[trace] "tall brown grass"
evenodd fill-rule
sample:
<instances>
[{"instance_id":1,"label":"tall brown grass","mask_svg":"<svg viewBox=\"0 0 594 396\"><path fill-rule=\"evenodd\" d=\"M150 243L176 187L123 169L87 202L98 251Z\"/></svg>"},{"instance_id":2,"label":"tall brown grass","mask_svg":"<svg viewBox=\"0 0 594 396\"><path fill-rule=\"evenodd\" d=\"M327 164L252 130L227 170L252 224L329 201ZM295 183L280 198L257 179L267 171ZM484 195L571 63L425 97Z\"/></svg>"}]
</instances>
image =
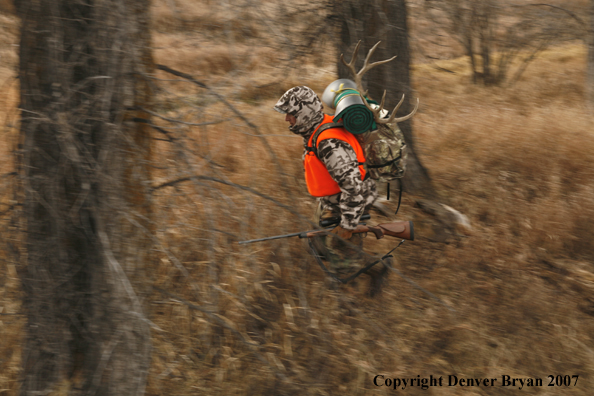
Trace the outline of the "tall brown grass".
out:
<instances>
[{"instance_id":1,"label":"tall brown grass","mask_svg":"<svg viewBox=\"0 0 594 396\"><path fill-rule=\"evenodd\" d=\"M309 256L302 240L283 240L239 247L235 241L308 229L315 202L305 191L301 161L301 139L291 136L282 117L271 109L278 96L293 85L305 84L320 92L334 77L330 63L325 71L309 60L296 72L277 67L283 49L252 49L262 53L253 66L241 61L252 58L249 39L239 43L205 41L196 47L175 46L188 36L173 27L172 17L164 9L156 15L155 56L158 61L197 75L223 94L260 129L256 132L205 92L178 82L169 84L171 96L159 111L195 122L231 119L215 125L177 130L180 145L157 141L155 185L193 174L218 178L227 184L196 180L157 190L154 194L157 217L155 254L162 258L150 300L154 350L147 395L350 395L389 394L393 391L373 386L373 376L408 378L454 374L460 377L539 377L546 381L548 375L581 375L576 387L558 388L447 387L425 391L417 387L401 391L410 394L468 395L557 394L590 395L593 371L594 259L594 136L584 102L585 51L579 45L556 48L543 54L514 86L486 88L472 85L464 58L438 65L456 73L446 73L426 64L413 69L414 86L422 105L414 120L417 148L438 189L450 205L469 216L474 234L448 244L431 243L421 232L417 241L408 242L396 251L396 269L454 309L454 313L392 272L380 297L368 298L365 277L347 286L338 286L325 277ZM0 394L17 394L23 320L19 315L0 316ZM5 259L0 267L0 305L5 313L20 313L16 264ZM414 197L405 195L399 218L424 222L427 216L414 207ZM368 236L365 248L378 254L391 249L396 241L373 241ZM193 3L175 3L189 7L188 16L211 15L210 23L224 23ZM228 184L235 183L267 195L269 200Z\"/></svg>"},{"instance_id":2,"label":"tall brown grass","mask_svg":"<svg viewBox=\"0 0 594 396\"><path fill-rule=\"evenodd\" d=\"M583 102L584 51L578 46L559 48L544 54L514 87L488 89L470 85L463 58L446 65L457 74L439 72L428 65L416 67L413 76L422 107L414 122L419 151L439 189L451 205L470 216L474 231L473 236L444 246L422 238L399 249L398 267L404 274L457 310L453 313L392 273L380 299L366 298L366 279L341 288L331 284L310 260L301 241L276 241L241 249L219 237L216 271L205 253L184 245L188 233L171 233L165 244L174 248L181 261L188 264L196 278L217 272L217 292L204 293L202 302L215 306L233 327L259 345L257 353L269 363L263 364L248 346L227 329L213 326L210 320L174 300L160 300L155 323L173 334L156 334L158 350L150 390L156 394L203 392L207 394L368 394L380 392L371 382L376 373L408 378L431 375L542 377L568 373L584 376L577 387L562 390L574 394L588 394L592 342L590 338L593 305L592 224L594 206L590 173L594 140ZM286 134L266 137L284 168L285 177L275 172L270 155L246 127L217 126L209 130L214 161L225 166L220 173L236 183L248 185L290 205L306 217L313 211L314 201L306 195L302 178L300 140L287 133L282 118L270 110L276 98L242 101L235 102L267 135ZM274 205L229 188L223 192L238 204L233 213L241 222L219 220L247 239L309 228L307 224ZM413 207L414 197L405 197L401 216L423 222L425 215ZM313 72L299 82L321 89L333 77ZM169 290L182 280L169 269L159 278ZM476 394L476 388L439 389L435 394ZM392 244L368 240L369 251L386 252ZM485 394L506 394L518 391L505 388L482 388ZM213 289L214 278L197 282L205 289ZM185 213L183 222L203 224L200 213L190 221ZM424 392L413 388L409 394ZM538 393L541 389L523 391Z\"/></svg>"}]
</instances>

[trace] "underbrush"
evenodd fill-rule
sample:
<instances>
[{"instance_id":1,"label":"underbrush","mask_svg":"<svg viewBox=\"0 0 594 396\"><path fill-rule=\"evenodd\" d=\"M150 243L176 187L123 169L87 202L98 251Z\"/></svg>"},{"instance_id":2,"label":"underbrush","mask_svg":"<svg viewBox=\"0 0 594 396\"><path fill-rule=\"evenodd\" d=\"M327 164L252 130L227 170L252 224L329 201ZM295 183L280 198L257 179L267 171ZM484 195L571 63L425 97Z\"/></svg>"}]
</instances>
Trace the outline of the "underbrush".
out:
<instances>
[{"instance_id":1,"label":"underbrush","mask_svg":"<svg viewBox=\"0 0 594 396\"><path fill-rule=\"evenodd\" d=\"M345 287L330 282L307 254L303 240L280 240L239 247L234 241L308 229L315 202L306 194L302 178L300 138L291 137L281 116L270 110L277 98L263 99L261 106L239 105L270 145L265 149L260 136L241 122L208 128L215 176L268 195L268 200L230 185L216 187L212 184L186 188L185 193L199 198L202 216L188 208L163 243L174 248L179 260L191 270L188 279L166 264L159 276L161 286L225 318L222 323L174 298L161 299L154 311L156 324L165 331L155 334L157 350L150 389L153 394L203 392L209 394L370 394L384 391L373 384L374 375L407 378L454 374L460 377L499 378L503 375L544 378L555 373L580 375L578 386L562 390L571 394L590 394L586 376L592 368L591 316L594 312L593 223L594 205L591 176L594 137L589 128L591 120L582 104L583 91L571 88L581 84L584 54L572 47L545 54L514 87L484 88L470 85L462 63L456 75L418 66L413 77L422 105L414 123L418 150L440 192L450 205L469 216L473 229L471 236L446 244L431 243L421 231L416 242L408 242L398 249L396 266L407 279L391 272L381 298L367 298L368 280L364 277ZM234 235L219 235L199 251L188 241L189 235L209 239L208 233L193 234L185 224L203 228L232 230ZM414 208L414 197L405 195L399 218L423 222L427 215ZM382 253L394 246L394 241L374 241L367 237L367 250ZM434 390L435 394L476 394L476 388L453 387ZM480 388L484 394L512 394L517 388ZM556 68L559 56L565 56L561 78ZM522 390L531 394L543 393L542 387ZM324 85L305 77L300 84ZM419 388L410 388L408 394L427 393ZM192 281L201 294L192 294ZM377 214L372 222L386 220ZM384 203L395 210L395 201Z\"/></svg>"}]
</instances>

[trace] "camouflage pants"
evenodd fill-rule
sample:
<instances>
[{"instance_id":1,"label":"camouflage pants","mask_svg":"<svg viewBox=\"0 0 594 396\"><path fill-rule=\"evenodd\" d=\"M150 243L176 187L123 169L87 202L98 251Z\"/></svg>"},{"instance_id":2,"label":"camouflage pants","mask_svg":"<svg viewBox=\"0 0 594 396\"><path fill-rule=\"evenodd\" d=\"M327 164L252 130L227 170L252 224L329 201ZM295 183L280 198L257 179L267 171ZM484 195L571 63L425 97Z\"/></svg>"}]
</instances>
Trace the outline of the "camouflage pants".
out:
<instances>
[{"instance_id":1,"label":"camouflage pants","mask_svg":"<svg viewBox=\"0 0 594 396\"><path fill-rule=\"evenodd\" d=\"M372 263L376 258L364 254L362 250L364 237L364 234L354 234L349 241L343 241L336 237L330 236L311 238L312 245L314 249L314 253L328 263L329 269L342 279L355 273L360 269ZM381 293L382 285L386 277L388 268L382 264L378 263L364 273L371 277L368 293L371 297L375 296ZM315 214L315 221L319 224L321 220L340 217L340 211L337 206L329 205L325 205L320 202ZM369 211L369 207L365 207L365 213ZM391 258L386 258L387 262L391 262Z\"/></svg>"},{"instance_id":2,"label":"camouflage pants","mask_svg":"<svg viewBox=\"0 0 594 396\"><path fill-rule=\"evenodd\" d=\"M329 269L338 274L343 275L352 273L363 267L367 263L368 259L362 250L364 237L365 234L355 234L347 241L342 240L336 236L325 236L313 238L312 243L316 254L329 264ZM331 205L324 205L320 202L315 214L314 220L318 225L323 220L334 218L340 218L341 214L339 207Z\"/></svg>"}]
</instances>

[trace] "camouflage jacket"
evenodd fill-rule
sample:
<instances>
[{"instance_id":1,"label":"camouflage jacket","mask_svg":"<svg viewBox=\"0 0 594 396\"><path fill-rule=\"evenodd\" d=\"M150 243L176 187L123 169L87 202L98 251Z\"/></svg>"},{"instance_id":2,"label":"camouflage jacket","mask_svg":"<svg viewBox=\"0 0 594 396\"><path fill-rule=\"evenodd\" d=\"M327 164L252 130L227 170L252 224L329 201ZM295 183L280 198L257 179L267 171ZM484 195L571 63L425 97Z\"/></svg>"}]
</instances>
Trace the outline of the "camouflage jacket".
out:
<instances>
[{"instance_id":1,"label":"camouflage jacket","mask_svg":"<svg viewBox=\"0 0 594 396\"><path fill-rule=\"evenodd\" d=\"M338 184L342 192L331 196L320 198L324 210L338 208L341 214L341 219L340 226L346 229L352 229L356 228L360 217L363 213L366 207L372 204L377 197L377 192L375 182L370 179L362 181L355 152L351 146L346 142L336 139L327 139L321 141L318 145L318 157L325 165L330 175Z\"/></svg>"},{"instance_id":2,"label":"camouflage jacket","mask_svg":"<svg viewBox=\"0 0 594 396\"><path fill-rule=\"evenodd\" d=\"M375 182L370 179L362 181L355 152L349 144L343 141L335 139L325 139L318 144L318 157L324 164L332 177L339 185L342 193L320 198L323 210L329 210L341 213L341 226L346 229L355 229L366 207L372 204L377 197ZM313 90L305 86L297 86L284 93L273 108L283 114L290 114L296 118L295 124L288 128L292 133L302 136L306 145L311 135L324 119L323 107L321 102Z\"/></svg>"}]
</instances>

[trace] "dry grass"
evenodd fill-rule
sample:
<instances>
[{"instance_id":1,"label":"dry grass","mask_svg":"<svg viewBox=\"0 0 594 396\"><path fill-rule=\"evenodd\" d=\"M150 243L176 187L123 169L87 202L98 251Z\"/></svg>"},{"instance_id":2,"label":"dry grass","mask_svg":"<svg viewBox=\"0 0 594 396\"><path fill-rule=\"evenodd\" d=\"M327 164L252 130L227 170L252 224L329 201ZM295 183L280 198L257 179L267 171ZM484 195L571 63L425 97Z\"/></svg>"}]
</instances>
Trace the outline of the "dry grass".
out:
<instances>
[{"instance_id":1,"label":"dry grass","mask_svg":"<svg viewBox=\"0 0 594 396\"><path fill-rule=\"evenodd\" d=\"M270 109L279 95L294 84L306 84L320 93L334 75L309 63L294 73L273 66L282 54L279 49L253 49L248 40L219 46L208 40L192 41L192 34L173 29L174 15L164 9L157 13L156 60L200 77L222 93L257 126L272 149L265 148L262 138L237 118L216 125L178 130L179 145L158 141L155 185L195 173L250 187L293 209L295 215L271 201L232 186L204 181L187 182L156 191L158 254L162 261L155 276L155 285L213 313L194 310L180 300L156 291L149 297L152 321L161 329L153 332L154 352L147 395L348 395L391 394L386 388L376 388L371 381L376 374L402 378L455 374L459 377L546 377L550 375L581 375L577 387L523 389L446 387L432 390L408 389L407 394L471 395L554 394L588 395L592 386L589 373L593 372L594 258L594 135L591 130L592 120L583 106L585 51L579 45L553 49L534 62L516 85L506 88L472 86L464 58L438 64L456 74L442 72L427 64L413 68L414 84L422 104L414 123L418 150L440 191L450 204L470 217L474 235L447 245L431 243L422 237L398 249L396 268L456 310L451 312L392 273L380 298L366 298L366 278L346 287L333 285L308 256L302 241L284 240L240 247L234 241L307 229L314 205L302 181L301 140L290 135L281 116ZM19 316L0 316L0 394L17 394L22 320ZM171 90L184 96L159 110L195 122L232 118L232 112L203 91L171 83ZM4 258L0 271L0 305L5 313L19 313L16 267ZM223 25L224 17L189 2L177 2L186 19L200 27L207 15L212 26ZM413 207L414 197L405 196L399 217L416 219L421 225L425 216ZM369 251L384 252L393 246L393 242L367 240ZM4 109L16 105L14 93Z\"/></svg>"},{"instance_id":2,"label":"dry grass","mask_svg":"<svg viewBox=\"0 0 594 396\"><path fill-rule=\"evenodd\" d=\"M419 241L400 249L398 268L457 310L453 314L393 274L382 298L373 301L364 296L366 282L334 289L305 255L300 241L270 242L237 251L233 244L220 239L221 255L217 257L218 283L225 292L206 293L199 301L217 306L238 330L259 344L260 353L270 364L264 366L236 336L219 326L217 334L206 317L189 313L184 305L174 300L162 301L155 313L158 325L173 332L159 339L150 391L156 394L189 394L201 390L207 394L364 394L378 392L370 381L376 373L407 378L430 374L487 377L506 375L543 377L556 373L580 374L585 380L580 386L562 391L574 394L590 394L586 374L592 369L590 316L593 312L592 219L594 209L591 180L593 137L589 129L591 120L582 106L581 76L585 54L579 47L566 47L545 54L516 86L507 89L471 87L463 59L442 66L458 72L454 76L426 66L415 68L414 77L423 106L415 122L419 149L443 196L472 219L474 236L448 246ZM228 179L263 191L307 216L314 205L304 192L300 162L300 141L289 136L268 138L289 179L272 172L270 155L242 128L225 126L210 129L209 136L225 137L210 141L215 162L227 167L221 171ZM224 192L239 205L231 216L251 223L249 227L239 222L235 228L246 238L303 229L304 223L268 203L230 189ZM214 271L206 253L197 253L182 243L187 233L167 241L198 278ZM263 99L259 107L238 104L268 135L285 131L284 122L269 110L275 99ZM424 219L412 206L412 198L406 196L401 217ZM170 291L181 280L170 271L159 277ZM476 394L475 388L444 388L438 394ZM484 394L512 394L512 389L486 388ZM385 251L389 244L369 242L370 250ZM288 384L275 378L275 372L293 378ZM320 82L306 77L303 82L319 89ZM288 183L289 195L282 190L283 183ZM314 77L327 82L323 74ZM199 282L209 288L209 280Z\"/></svg>"}]
</instances>

